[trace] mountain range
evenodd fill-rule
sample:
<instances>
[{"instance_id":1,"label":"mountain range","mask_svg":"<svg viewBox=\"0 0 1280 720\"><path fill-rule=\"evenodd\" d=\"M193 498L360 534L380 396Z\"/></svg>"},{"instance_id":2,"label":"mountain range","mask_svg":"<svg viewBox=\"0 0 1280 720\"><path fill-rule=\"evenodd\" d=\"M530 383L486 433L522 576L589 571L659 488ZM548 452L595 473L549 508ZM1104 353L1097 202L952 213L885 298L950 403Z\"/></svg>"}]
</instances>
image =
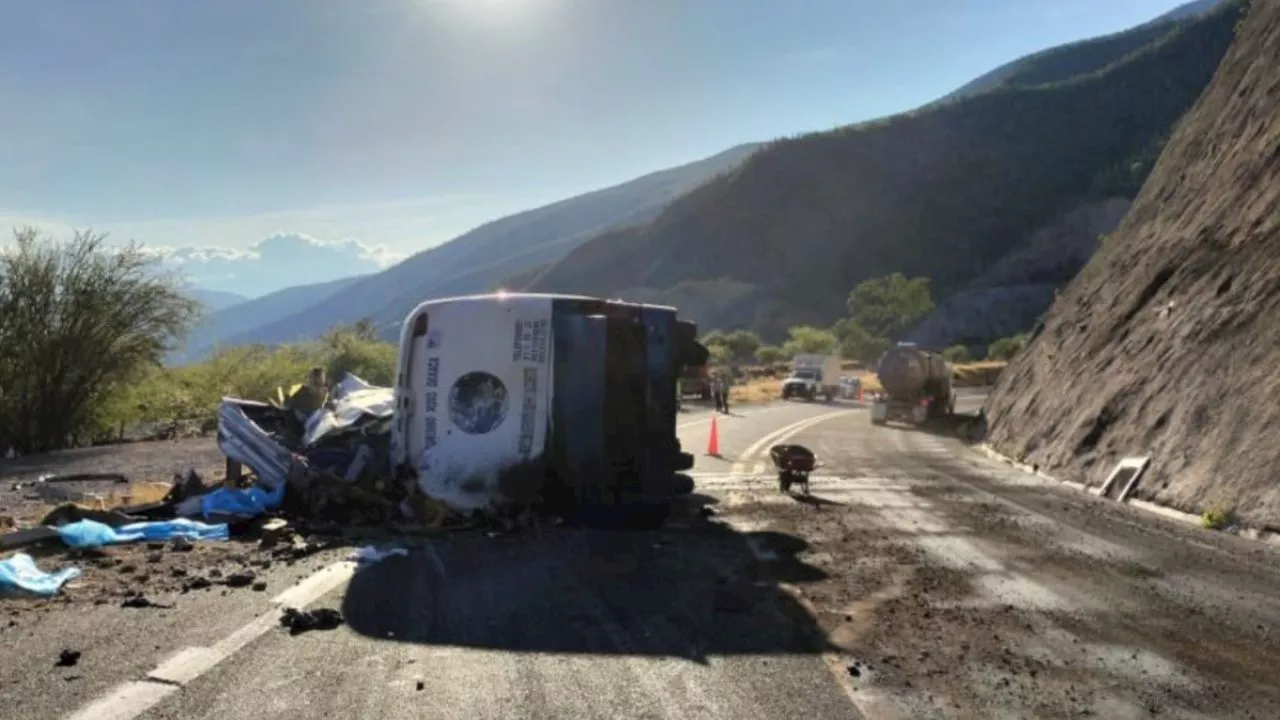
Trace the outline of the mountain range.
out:
<instances>
[{"instance_id":1,"label":"mountain range","mask_svg":"<svg viewBox=\"0 0 1280 720\"><path fill-rule=\"evenodd\" d=\"M334 325L371 317L388 336L395 335L404 316L423 299L495 290L507 279L557 259L581 243L614 228L644 223L658 214L668 203L711 179L738 166L759 147L749 143L686 165L649 174L628 182L492 221L437 247L416 254L382 272L327 283L290 288L213 314L189 339L186 350L170 359L175 362L200 358L217 344L276 343L317 336Z\"/></svg>"},{"instance_id":2,"label":"mountain range","mask_svg":"<svg viewBox=\"0 0 1280 720\"><path fill-rule=\"evenodd\" d=\"M1040 229L1059 223L1072 211L1114 198L1133 199L1174 125L1205 89L1232 38L1237 16L1232 2L1209 13L1131 30L1130 34L1077 44L1050 64L1034 57L995 88L890 118L771 143L736 170L677 200L650 223L611 232L581 246L542 271L523 289L626 297L677 305L705 328L754 328L768 340L782 339L790 325L830 323L844 315L847 293L862 280L897 272L931 278L935 297L945 298L962 291L1030 243ZM956 328L951 337L934 338L937 345L987 342L996 338L976 336L981 328ZM1079 266L1055 267L1053 276L1011 279L1015 282L1065 283ZM1027 326L1048 307L1052 294L1028 309Z\"/></svg>"},{"instance_id":3,"label":"mountain range","mask_svg":"<svg viewBox=\"0 0 1280 720\"><path fill-rule=\"evenodd\" d=\"M896 271L931 277L938 299L975 293L977 306L994 301L992 291L1032 284L1039 288L1023 312L1002 321L1004 326L1028 325L1052 300L1052 288L1073 276L1091 252L1089 241L1113 226L1141 185L1174 125L1206 86L1231 38L1234 19L1213 10L1223 0L1198 0L1128 31L1049 49L998 68L935 103L902 115L785 140L739 146L713 157L497 220L379 273L282 291L213 313L173 361L200 358L217 344L275 343L316 336L335 324L370 316L390 338L409 309L425 298L506 288L551 292L579 292L678 305L704 328L751 327L776 340L792 324L832 321L842 313L845 295L860 280ZM932 342L979 341L1005 328L935 318ZM955 317L986 316L965 301Z\"/></svg>"}]
</instances>

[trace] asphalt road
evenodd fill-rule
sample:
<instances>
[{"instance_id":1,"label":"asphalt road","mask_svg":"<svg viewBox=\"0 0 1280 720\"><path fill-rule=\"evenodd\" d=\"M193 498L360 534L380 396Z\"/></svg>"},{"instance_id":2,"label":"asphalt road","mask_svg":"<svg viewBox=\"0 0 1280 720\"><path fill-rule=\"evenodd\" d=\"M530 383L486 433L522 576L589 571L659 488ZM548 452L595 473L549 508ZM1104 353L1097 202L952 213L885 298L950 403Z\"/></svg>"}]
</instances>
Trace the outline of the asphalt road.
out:
<instances>
[{"instance_id":1,"label":"asphalt road","mask_svg":"<svg viewBox=\"0 0 1280 720\"><path fill-rule=\"evenodd\" d=\"M666 529L653 533L610 533L560 529L515 536L458 535L414 544L407 553L357 571L340 549L263 571L269 592L206 591L175 596L173 610L126 610L111 604L68 613L55 601L15 613L11 628L0 614L0 703L5 718L314 718L327 717L556 718L750 718L1257 717L1280 717L1280 657L1273 632L1280 627L1280 553L1243 540L1180 525L1019 474L979 457L954 440L898 427L872 427L865 410L846 403L792 403L738 409L716 418L720 457L706 455L712 415L701 409L682 414L681 442L697 456L695 497ZM786 441L809 445L826 465L815 474L809 498L779 494L766 457L769 445ZM347 622L335 630L291 635L276 624L282 606L339 609ZM63 647L83 652L75 668L52 667ZM960 409L974 409L982 399L967 392Z\"/></svg>"},{"instance_id":2,"label":"asphalt road","mask_svg":"<svg viewBox=\"0 0 1280 720\"><path fill-rule=\"evenodd\" d=\"M10 628L0 619L0 702L6 718L286 718L355 717L561 718L704 717L709 718L860 717L822 659L827 647L812 618L778 583L811 580L817 573L794 558L763 564L751 549L768 543L802 549L800 541L765 533L745 533L700 518L691 505L664 530L653 533L550 530L539 536L458 535L415 544L407 552L356 572L342 549L319 554L301 564L262 571L270 592L212 590L155 598L173 609L124 609L113 603L69 613L55 601L24 608ZM818 405L743 409L717 419L725 455L778 426L817 412ZM347 622L336 630L291 635L276 623L283 606L338 609ZM682 415L683 433L705 438L711 413L696 409ZM82 652L76 667L53 667L63 648Z\"/></svg>"},{"instance_id":3,"label":"asphalt road","mask_svg":"<svg viewBox=\"0 0 1280 720\"><path fill-rule=\"evenodd\" d=\"M717 462L701 462L700 491L716 498L720 516L734 527L804 539L802 559L822 576L797 588L833 648L827 654L832 666L850 668L851 697L868 717L949 718L1277 718L1280 713L1280 549L1161 517L1014 470L977 454L955 439L898 426L874 427L864 411L798 424L737 457L736 471L723 475ZM781 494L761 460L771 442L802 442L828 464L812 480L809 498ZM958 409L976 411L983 398L968 395Z\"/></svg>"}]
</instances>

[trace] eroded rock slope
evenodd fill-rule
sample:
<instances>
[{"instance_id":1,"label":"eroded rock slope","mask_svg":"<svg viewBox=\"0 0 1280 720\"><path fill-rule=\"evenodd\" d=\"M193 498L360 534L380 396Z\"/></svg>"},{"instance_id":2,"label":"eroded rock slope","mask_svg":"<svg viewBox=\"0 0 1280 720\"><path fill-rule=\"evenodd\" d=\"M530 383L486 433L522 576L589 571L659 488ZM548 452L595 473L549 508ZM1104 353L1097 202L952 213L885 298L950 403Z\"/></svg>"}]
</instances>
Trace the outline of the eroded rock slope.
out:
<instances>
[{"instance_id":1,"label":"eroded rock slope","mask_svg":"<svg viewBox=\"0 0 1280 720\"><path fill-rule=\"evenodd\" d=\"M1119 456L1150 455L1154 463L1135 494L1190 511L1231 509L1251 525L1280 526L1280 0L1254 0L1211 84L1179 124L1127 217L1050 310L1041 334L1005 373L990 401L991 441L998 449L1055 474L1100 484Z\"/></svg>"}]
</instances>

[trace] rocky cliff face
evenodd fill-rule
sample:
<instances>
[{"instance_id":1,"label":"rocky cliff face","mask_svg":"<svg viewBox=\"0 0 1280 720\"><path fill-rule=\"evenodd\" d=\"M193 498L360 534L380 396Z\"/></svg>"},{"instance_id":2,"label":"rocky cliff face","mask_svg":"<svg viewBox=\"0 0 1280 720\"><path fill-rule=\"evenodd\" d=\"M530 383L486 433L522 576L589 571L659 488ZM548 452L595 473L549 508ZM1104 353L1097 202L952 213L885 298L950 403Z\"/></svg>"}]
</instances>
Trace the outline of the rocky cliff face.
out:
<instances>
[{"instance_id":1,"label":"rocky cliff face","mask_svg":"<svg viewBox=\"0 0 1280 720\"><path fill-rule=\"evenodd\" d=\"M1088 261L1098 247L1100 237L1114 230L1130 208L1130 202L1123 198L1112 198L1082 204L1035 233L1026 244L1005 256L966 288L946 299L911 332L907 339L926 347L946 348L956 344L973 345L975 351L984 352L991 340L1018 334L1032 327L1043 312L1051 305L1057 290L1068 283Z\"/></svg>"},{"instance_id":2,"label":"rocky cliff face","mask_svg":"<svg viewBox=\"0 0 1280 720\"><path fill-rule=\"evenodd\" d=\"M1153 462L1135 495L1193 511L1233 509L1247 523L1280 527L1280 245L1280 0L1254 0L1211 84L1179 125L1125 220L1053 306L1037 339L1006 371L990 401L991 441L1003 453L1019 456L1049 472L1099 485L1120 456L1149 455Z\"/></svg>"}]
</instances>

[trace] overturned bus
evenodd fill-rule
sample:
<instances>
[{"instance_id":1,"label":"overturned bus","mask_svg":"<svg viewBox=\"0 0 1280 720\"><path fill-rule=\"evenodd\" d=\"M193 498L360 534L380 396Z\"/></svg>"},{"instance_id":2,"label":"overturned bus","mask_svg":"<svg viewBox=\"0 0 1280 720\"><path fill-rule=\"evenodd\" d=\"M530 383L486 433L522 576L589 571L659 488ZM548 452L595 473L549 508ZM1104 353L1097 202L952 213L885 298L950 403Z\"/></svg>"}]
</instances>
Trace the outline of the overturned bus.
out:
<instances>
[{"instance_id":1,"label":"overturned bus","mask_svg":"<svg viewBox=\"0 0 1280 720\"><path fill-rule=\"evenodd\" d=\"M676 380L685 366L706 363L707 350L696 342L696 325L678 319L674 308L562 295L503 293L426 301L410 312L403 325L400 340L391 449L392 465L416 476L423 492L460 510L536 498L560 510L606 523L659 520L672 496L692 491L692 481L680 472L692 468L693 456L682 451L676 433Z\"/></svg>"},{"instance_id":2,"label":"overturned bus","mask_svg":"<svg viewBox=\"0 0 1280 720\"><path fill-rule=\"evenodd\" d=\"M647 526L662 523L672 498L692 491L692 456L682 450L676 434L677 379L685 366L705 364L708 350L696 341L696 325L678 319L674 308L564 295L499 293L425 301L408 314L401 328L394 388L376 388L350 375L335 387L328 403L300 421L268 403L227 398L219 412L219 444L230 461L251 467L261 485L315 494L316 478L380 488L388 506L419 492L461 515L529 505L589 524ZM302 421L306 432L286 428Z\"/></svg>"}]
</instances>

